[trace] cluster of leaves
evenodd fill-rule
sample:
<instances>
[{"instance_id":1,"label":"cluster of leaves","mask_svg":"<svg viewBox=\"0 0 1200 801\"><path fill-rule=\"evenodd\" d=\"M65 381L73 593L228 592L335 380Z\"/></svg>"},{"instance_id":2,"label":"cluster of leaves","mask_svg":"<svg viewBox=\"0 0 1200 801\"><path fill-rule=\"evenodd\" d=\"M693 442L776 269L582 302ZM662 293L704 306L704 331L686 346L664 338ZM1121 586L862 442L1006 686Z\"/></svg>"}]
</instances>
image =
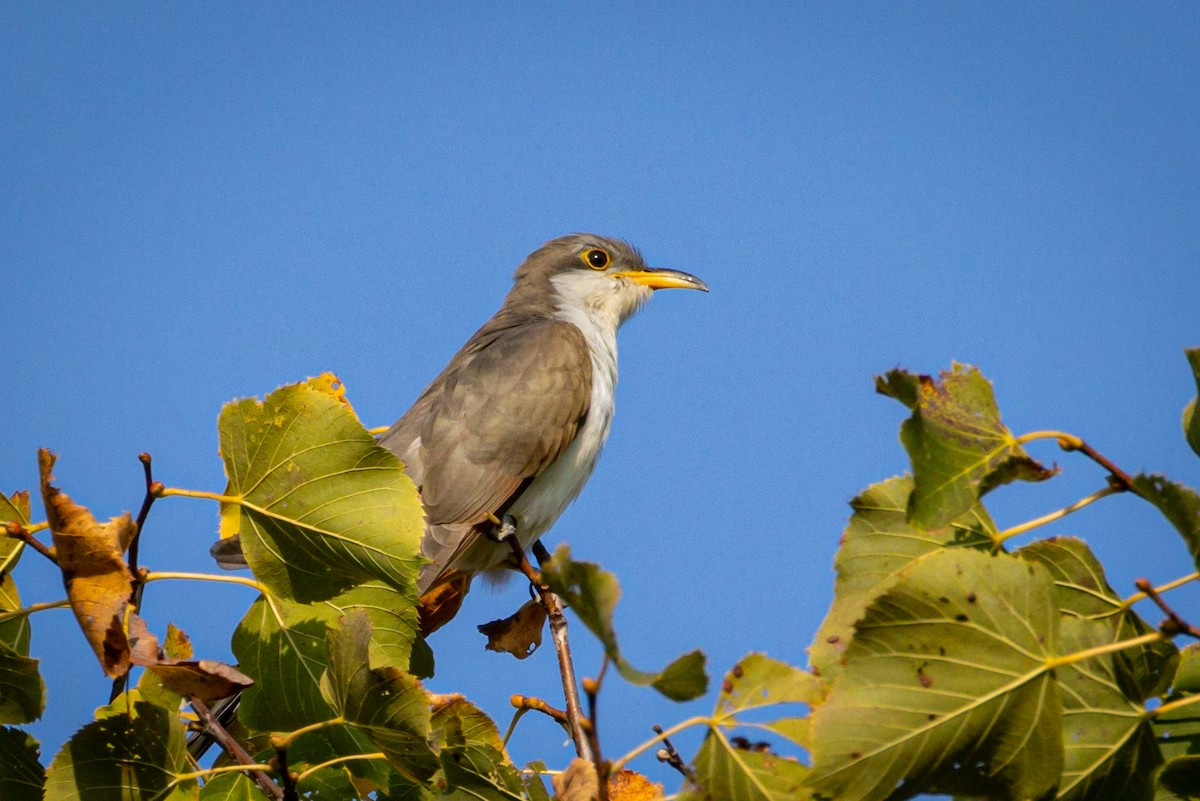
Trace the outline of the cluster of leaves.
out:
<instances>
[{"instance_id":1,"label":"cluster of leaves","mask_svg":"<svg viewBox=\"0 0 1200 801\"><path fill-rule=\"evenodd\" d=\"M0 540L0 725L0 799L231 799L296 797L412 801L437 798L549 801L540 763L520 769L510 761L494 721L460 695L432 696L420 684L434 670L433 654L420 635L415 582L423 527L419 496L399 462L360 425L335 379L323 377L224 407L218 424L228 486L221 494L168 488L150 481L139 524L124 516L102 525L51 483L52 456L43 453L41 488L48 522L31 524L28 494L0 497L0 516L10 537ZM930 792L970 799L1189 799L1200 793L1200 655L1171 642L1178 634L1200 635L1152 589L1124 599L1107 582L1100 562L1079 538L1050 538L1008 551L1009 540L1114 493L1131 492L1156 505L1183 536L1193 561L1200 559L1200 495L1160 476L1129 476L1077 438L1057 431L1014 436L1002 422L990 385L975 369L957 366L937 379L896 370L877 380L877 389L912 409L900 432L913 473L876 484L857 496L839 553L834 601L811 646L809 671L752 653L725 674L713 713L685 720L598 771L574 763L555 783L560 801L653 799L662 791L623 767L650 748L685 775L682 801L780 801L805 798L892 801ZM254 578L237 579L259 593L232 636L238 669L193 657L185 634L172 628L159 640L137 616L142 584L175 576L132 567L140 524L154 497L201 496L220 502L223 536L237 536ZM45 696L36 660L29 658L29 618L41 608L70 604L103 669L123 689L42 768L37 743L18 726L42 715ZM607 659L624 679L681 701L706 691L703 653L688 653L657 673L637 670L621 653L611 619L620 592L615 578L593 564L575 561L564 545L543 568L543 580L601 642ZM1098 461L1110 475L1104 488L1063 510L1000 532L982 502L985 493L1015 481L1044 481L1054 476L1022 447L1041 438ZM27 544L59 563L68 595L62 603L22 607L11 571ZM240 692L240 708L216 764L202 769L187 750L188 727L207 724L206 705ZM521 611L493 639L491 646L523 654L546 618ZM705 729L703 741L691 761L676 753L669 738L691 726ZM1193 400L1183 415L1187 439L1200 455L1200 415ZM1168 618L1152 628L1132 608L1149 595ZM55 545L48 549L33 536L47 527ZM1200 387L1200 350L1188 354Z\"/></svg>"},{"instance_id":2,"label":"cluster of leaves","mask_svg":"<svg viewBox=\"0 0 1200 801\"><path fill-rule=\"evenodd\" d=\"M810 649L811 666L828 690L811 714L812 767L807 781L812 797L879 801L935 792L962 798L1162 801L1200 797L1200 700L1195 651L1178 652L1171 638L1183 633L1200 634L1170 609L1151 586L1145 590L1161 603L1169 619L1154 629L1131 608L1148 593L1123 598L1109 585L1100 562L1082 540L1063 536L1036 541L1011 552L1004 547L1008 539L1116 492L1132 492L1158 507L1182 535L1194 563L1200 551L1200 495L1161 476L1129 476L1079 439L1057 431L1014 437L1002 423L989 384L976 370L957 366L937 380L895 370L877 381L877 389L913 409L900 431L914 474L873 485L858 497L837 558L836 598ZM1068 451L1083 451L1109 470L1108 485L1079 503L1026 525L999 532L981 501L984 493L1015 480L1045 480L1053 475L1025 453L1023 443L1050 437ZM1184 427L1193 449L1200 455L1200 426L1193 401L1185 412ZM1188 356L1200 386L1200 350ZM1169 586L1197 580L1194 572Z\"/></svg>"},{"instance_id":3,"label":"cluster of leaves","mask_svg":"<svg viewBox=\"0 0 1200 801\"><path fill-rule=\"evenodd\" d=\"M335 378L325 376L277 390L264 400L237 400L223 408L218 427L228 485L222 494L165 487L147 477L147 499L136 523L127 513L103 525L52 482L53 455L43 450L41 489L48 521L33 525L27 492L0 499L0 516L10 536L0 539L0 725L0 782L0 798L16 800L120 797L129 799L286 797L296 793L315 798L423 799L432 797L538 801L550 797L536 765L521 771L510 761L495 723L461 695L439 696L424 691L420 679L433 674L433 654L420 635L416 586L423 523L419 495L400 464L358 421ZM258 593L231 637L238 668L194 658L186 634L172 627L160 641L137 615L143 584L164 578L204 579L131 567L145 515L156 498L203 497L220 503L222 536L237 539L254 578L218 577L248 585ZM118 693L58 751L47 769L40 764L38 743L16 726L36 719L44 712L44 689L37 660L29 658L30 616L44 607L71 606L106 675L117 680ZM593 564L573 561L564 545L546 568L545 579L603 644L606 657L624 678L678 700L697 698L708 688L702 652L689 653L657 673L636 670L621 653L611 619L620 593L615 578ZM27 546L34 546L62 569L67 600L22 608L12 570ZM204 709L237 695L237 720L224 726L235 747L204 769L188 751L188 731L209 725ZM636 799L662 793L629 771L613 771L610 798ZM54 546L39 544L35 534L49 528ZM134 668L144 669L131 687Z\"/></svg>"}]
</instances>

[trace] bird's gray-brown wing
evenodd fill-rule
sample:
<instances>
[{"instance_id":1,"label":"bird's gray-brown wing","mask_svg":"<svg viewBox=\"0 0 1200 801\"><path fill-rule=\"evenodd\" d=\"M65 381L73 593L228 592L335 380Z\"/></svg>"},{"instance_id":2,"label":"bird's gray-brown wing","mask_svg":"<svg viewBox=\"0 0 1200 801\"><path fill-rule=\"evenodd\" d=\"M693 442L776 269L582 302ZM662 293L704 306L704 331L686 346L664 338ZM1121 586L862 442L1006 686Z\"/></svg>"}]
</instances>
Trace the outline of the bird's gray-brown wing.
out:
<instances>
[{"instance_id":1,"label":"bird's gray-brown wing","mask_svg":"<svg viewBox=\"0 0 1200 801\"><path fill-rule=\"evenodd\" d=\"M410 410L379 441L402 458L420 489L428 522L422 552L434 562L422 574L422 590L432 586L478 536L477 525L502 512L530 480L552 463L571 442L588 410L591 391L591 362L586 342L576 326L551 318L526 319L514 325L497 318L477 333L426 390Z\"/></svg>"}]
</instances>

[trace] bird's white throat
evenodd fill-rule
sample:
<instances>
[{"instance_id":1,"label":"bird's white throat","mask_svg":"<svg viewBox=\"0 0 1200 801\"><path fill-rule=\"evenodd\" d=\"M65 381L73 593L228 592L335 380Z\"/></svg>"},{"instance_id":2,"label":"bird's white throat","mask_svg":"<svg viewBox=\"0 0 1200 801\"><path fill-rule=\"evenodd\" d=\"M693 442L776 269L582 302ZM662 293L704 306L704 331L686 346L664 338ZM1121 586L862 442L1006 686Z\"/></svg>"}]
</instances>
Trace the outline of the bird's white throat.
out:
<instances>
[{"instance_id":1,"label":"bird's white throat","mask_svg":"<svg viewBox=\"0 0 1200 801\"><path fill-rule=\"evenodd\" d=\"M559 296L554 316L574 325L581 331L588 346L592 367L592 381L590 403L586 418L575 438L559 458L535 479L530 489L520 496L511 511L520 522L518 535L524 545L528 545L547 530L582 489L593 471L602 448L609 434L614 410L614 393L617 380L617 328L653 293L650 289L599 274L556 275L552 280Z\"/></svg>"}]
</instances>

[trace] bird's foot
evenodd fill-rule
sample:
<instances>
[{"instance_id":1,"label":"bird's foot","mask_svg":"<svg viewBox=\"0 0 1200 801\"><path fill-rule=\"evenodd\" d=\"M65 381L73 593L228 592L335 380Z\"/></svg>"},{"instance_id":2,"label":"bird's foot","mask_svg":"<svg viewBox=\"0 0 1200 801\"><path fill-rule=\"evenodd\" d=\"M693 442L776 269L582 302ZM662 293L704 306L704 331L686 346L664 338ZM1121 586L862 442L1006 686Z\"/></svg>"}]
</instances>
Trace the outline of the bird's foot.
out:
<instances>
[{"instance_id":1,"label":"bird's foot","mask_svg":"<svg viewBox=\"0 0 1200 801\"><path fill-rule=\"evenodd\" d=\"M492 540L497 543L504 543L515 537L516 533L516 524L514 519L509 515L504 515L499 524L488 530L487 535Z\"/></svg>"}]
</instances>

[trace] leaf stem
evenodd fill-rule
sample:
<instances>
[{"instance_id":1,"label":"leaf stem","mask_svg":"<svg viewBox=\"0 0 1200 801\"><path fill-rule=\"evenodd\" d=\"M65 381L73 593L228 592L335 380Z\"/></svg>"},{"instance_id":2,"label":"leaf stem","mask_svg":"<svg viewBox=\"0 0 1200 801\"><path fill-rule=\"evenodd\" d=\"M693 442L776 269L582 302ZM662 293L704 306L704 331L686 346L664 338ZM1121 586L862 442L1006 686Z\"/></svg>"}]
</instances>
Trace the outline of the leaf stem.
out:
<instances>
[{"instance_id":1,"label":"leaf stem","mask_svg":"<svg viewBox=\"0 0 1200 801\"><path fill-rule=\"evenodd\" d=\"M244 499L239 496L229 496L207 491L199 490L192 490L170 487L163 487L160 492L160 497L166 497L173 496L195 498L214 500L225 503L244 503Z\"/></svg>"},{"instance_id":2,"label":"leaf stem","mask_svg":"<svg viewBox=\"0 0 1200 801\"><path fill-rule=\"evenodd\" d=\"M1080 437L1066 432L1049 430L1031 432L1018 437L1015 441L1019 445L1035 440L1046 439L1056 439L1059 447L1066 451L1079 451L1090 458L1109 472L1113 484L1121 490L1138 494L1131 477L1114 463L1096 450Z\"/></svg>"},{"instance_id":3,"label":"leaf stem","mask_svg":"<svg viewBox=\"0 0 1200 801\"><path fill-rule=\"evenodd\" d=\"M244 765L240 764L215 767L175 775L172 780L172 785L182 782L232 772L242 772L247 770L274 771L273 767L266 764L252 764Z\"/></svg>"},{"instance_id":4,"label":"leaf stem","mask_svg":"<svg viewBox=\"0 0 1200 801\"><path fill-rule=\"evenodd\" d=\"M1179 578L1167 583L1153 588L1155 592L1160 594L1174 589L1200 579L1200 572L1194 572L1183 577ZM1138 592L1124 599L1121 605L1123 609L1128 609L1134 604L1150 597L1150 594L1146 592Z\"/></svg>"},{"instance_id":5,"label":"leaf stem","mask_svg":"<svg viewBox=\"0 0 1200 801\"><path fill-rule=\"evenodd\" d=\"M238 576L224 576L212 574L169 571L156 571L145 574L143 583L159 580L189 580L239 584L250 587L265 594L266 590L262 584L252 579Z\"/></svg>"},{"instance_id":6,"label":"leaf stem","mask_svg":"<svg viewBox=\"0 0 1200 801\"><path fill-rule=\"evenodd\" d=\"M618 772L633 759L672 736L696 725L705 725L715 728L715 723L712 718L705 716L697 716L683 721L667 729L657 733L655 737L636 747L616 761L612 763L611 770L614 773Z\"/></svg>"},{"instance_id":7,"label":"leaf stem","mask_svg":"<svg viewBox=\"0 0 1200 801\"><path fill-rule=\"evenodd\" d=\"M366 754L357 754L338 757L312 766L298 774L296 781L297 785L301 783L307 778L316 772L330 766L341 763L356 760L386 760L387 758L385 754L381 752L375 752Z\"/></svg>"},{"instance_id":8,"label":"leaf stem","mask_svg":"<svg viewBox=\"0 0 1200 801\"><path fill-rule=\"evenodd\" d=\"M56 601L36 603L17 609L4 612L0 612L0 624L9 620L27 616L36 612L58 608L70 608L70 602L66 598Z\"/></svg>"},{"instance_id":9,"label":"leaf stem","mask_svg":"<svg viewBox=\"0 0 1200 801\"><path fill-rule=\"evenodd\" d=\"M337 717L311 724L294 730L285 734L272 735L271 744L276 750L288 748L294 740L305 734L331 727L346 724L345 718L338 716Z\"/></svg>"},{"instance_id":10,"label":"leaf stem","mask_svg":"<svg viewBox=\"0 0 1200 801\"><path fill-rule=\"evenodd\" d=\"M993 539L994 543L998 545L1011 538L1056 521L1084 508L1105 497L1124 491L1119 488L1109 485L1068 506L1043 516L1004 530L998 533Z\"/></svg>"},{"instance_id":11,"label":"leaf stem","mask_svg":"<svg viewBox=\"0 0 1200 801\"><path fill-rule=\"evenodd\" d=\"M1153 709L1148 709L1142 714L1147 718L1153 718L1172 711L1189 706L1196 703L1200 703L1200 694L1191 694L1162 704Z\"/></svg>"},{"instance_id":12,"label":"leaf stem","mask_svg":"<svg viewBox=\"0 0 1200 801\"><path fill-rule=\"evenodd\" d=\"M1155 631L1131 639L1103 645L1047 659L1044 663L1045 669L1053 669L1058 667L1072 665L1096 657L1138 646L1150 644L1168 638L1163 632Z\"/></svg>"},{"instance_id":13,"label":"leaf stem","mask_svg":"<svg viewBox=\"0 0 1200 801\"><path fill-rule=\"evenodd\" d=\"M10 521L1 525L7 537L19 540L32 548L53 563L58 566L58 559L53 549L47 547L33 535L34 529L15 521Z\"/></svg>"}]
</instances>

